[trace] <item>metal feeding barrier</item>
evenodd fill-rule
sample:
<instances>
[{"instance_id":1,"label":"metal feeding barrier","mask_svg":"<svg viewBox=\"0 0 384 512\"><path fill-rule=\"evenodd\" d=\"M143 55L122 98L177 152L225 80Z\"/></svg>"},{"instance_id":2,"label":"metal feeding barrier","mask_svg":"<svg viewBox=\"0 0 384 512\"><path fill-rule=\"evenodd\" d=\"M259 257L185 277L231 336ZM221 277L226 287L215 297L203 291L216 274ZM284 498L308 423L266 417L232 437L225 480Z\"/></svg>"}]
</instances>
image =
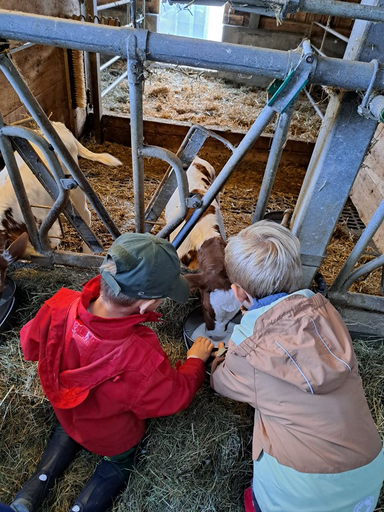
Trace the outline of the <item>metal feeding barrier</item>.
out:
<instances>
[{"instance_id":1,"label":"metal feeding barrier","mask_svg":"<svg viewBox=\"0 0 384 512\"><path fill-rule=\"evenodd\" d=\"M313 53L310 41L306 39L297 51L282 51L172 36L126 27L115 27L0 10L0 37L123 57L127 59L127 71L131 117L131 141L134 190L135 226L138 232L150 231L177 185L181 201L181 212L176 222L165 226L158 234L165 236L183 222L189 208L194 210L172 243L178 247L208 207L269 123L278 115L277 126L253 220L263 217L273 184L298 94L308 86L316 84L334 88L291 221L291 230L300 238L305 287L310 286L324 257L327 246L379 121L384 121L384 72L379 61L384 49L381 23L355 22L344 59L329 58ZM247 133L236 148L221 140L233 152L204 198L190 197L185 169L211 133L200 127L193 127L177 154L165 149L143 144L143 69L146 61L150 61L267 77L273 80L267 103ZM366 244L382 221L384 207L382 204L367 226L344 268L331 287L329 295L354 331L375 334L384 329L384 298L348 292L350 285L363 274L384 265L382 255L355 271L354 266ZM4 49L0 67L57 153L68 168L75 182L84 192L114 238L119 233L85 178L73 164L55 136L48 120L22 79L15 72ZM144 198L144 160L148 156L168 162L171 168L146 210ZM45 251L41 262L56 262L84 266L89 263L86 256L55 251ZM21 137L19 132L8 134L4 125L0 130L2 145L10 161L12 136ZM384 14L384 0L380 0L376 8L360 10L359 14L369 19L368 11L378 18ZM314 2L321 13L332 4L348 3L323 1ZM365 62L368 40L372 62ZM33 232L32 221L26 212L26 222ZM58 189L63 188L61 181L56 181Z\"/></svg>"}]
</instances>

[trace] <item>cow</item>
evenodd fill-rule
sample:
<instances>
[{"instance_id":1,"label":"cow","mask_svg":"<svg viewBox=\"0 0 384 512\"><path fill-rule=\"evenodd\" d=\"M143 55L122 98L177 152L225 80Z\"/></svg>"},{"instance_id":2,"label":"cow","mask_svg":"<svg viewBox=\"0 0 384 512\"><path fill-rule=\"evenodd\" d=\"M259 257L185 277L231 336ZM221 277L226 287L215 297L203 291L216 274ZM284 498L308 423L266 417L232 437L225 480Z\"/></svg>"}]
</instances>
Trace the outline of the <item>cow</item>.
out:
<instances>
[{"instance_id":1,"label":"cow","mask_svg":"<svg viewBox=\"0 0 384 512\"><path fill-rule=\"evenodd\" d=\"M12 245L26 230L25 222L6 167L0 171L0 246L1 266L0 293L4 287L5 271L9 263L15 259L10 253L8 247L13 247L13 252L17 252L17 260L21 257L19 248L24 245L25 237L21 239L23 243L16 244L17 251ZM15 156L28 198L31 205L36 224L39 227L47 215L54 201L18 153L16 151ZM52 122L53 127L65 145L74 160L78 165L78 156L100 162L108 166L120 166L122 162L108 153L97 154L90 151L81 144L64 124L59 122ZM89 227L91 223L91 214L87 206L85 196L82 189L78 187L70 192L70 198L79 214ZM57 248L62 237L61 225L56 221L50 229L48 234L52 248ZM36 145L32 144L34 149L45 164L48 165L43 153ZM62 164L65 174L69 173ZM27 252L31 251L30 244Z\"/></svg>"},{"instance_id":2,"label":"cow","mask_svg":"<svg viewBox=\"0 0 384 512\"><path fill-rule=\"evenodd\" d=\"M206 335L215 342L225 337L227 325L240 309L240 304L234 297L224 264L224 253L226 244L223 220L217 199L215 199L197 222L193 229L180 246L177 251L182 265L190 271L197 271L197 273L190 273L185 275L191 289L200 291L203 315L206 326ZM215 179L215 171L209 163L199 157L195 157L187 172L190 193L204 195ZM167 223L177 215L180 205L178 191L174 192L166 207L165 216ZM171 242L195 210L190 209L183 224L170 234Z\"/></svg>"}]
</instances>

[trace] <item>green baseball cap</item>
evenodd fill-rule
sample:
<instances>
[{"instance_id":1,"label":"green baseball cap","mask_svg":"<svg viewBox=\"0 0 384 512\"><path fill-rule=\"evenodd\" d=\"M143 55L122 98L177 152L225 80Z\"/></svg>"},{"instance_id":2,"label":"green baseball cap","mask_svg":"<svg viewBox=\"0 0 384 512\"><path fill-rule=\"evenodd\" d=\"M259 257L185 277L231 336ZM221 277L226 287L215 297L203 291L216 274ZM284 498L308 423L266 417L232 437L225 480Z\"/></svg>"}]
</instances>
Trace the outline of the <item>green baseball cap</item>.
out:
<instances>
[{"instance_id":1,"label":"green baseball cap","mask_svg":"<svg viewBox=\"0 0 384 512\"><path fill-rule=\"evenodd\" d=\"M190 290L188 282L180 273L180 261L176 251L172 244L165 240L148 233L126 233L117 238L108 251L104 259L103 264L113 260L117 269L116 275L102 269L100 273L117 297L120 293L132 298L145 299L170 298L180 303L185 303L189 299Z\"/></svg>"}]
</instances>

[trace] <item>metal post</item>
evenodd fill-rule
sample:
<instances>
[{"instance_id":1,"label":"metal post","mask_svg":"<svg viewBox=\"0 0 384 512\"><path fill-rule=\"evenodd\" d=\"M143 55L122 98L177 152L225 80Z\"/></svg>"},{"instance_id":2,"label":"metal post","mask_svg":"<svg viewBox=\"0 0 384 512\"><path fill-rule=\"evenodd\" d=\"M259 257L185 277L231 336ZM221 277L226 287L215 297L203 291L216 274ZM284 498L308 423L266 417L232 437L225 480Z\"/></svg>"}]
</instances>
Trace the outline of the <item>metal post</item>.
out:
<instances>
[{"instance_id":1,"label":"metal post","mask_svg":"<svg viewBox=\"0 0 384 512\"><path fill-rule=\"evenodd\" d=\"M130 103L131 131L132 166L134 190L135 226L137 232L144 232L144 171L143 158L140 153L143 146L143 102L142 98L143 80L143 69L142 62L138 54L136 35L133 35L128 38L128 60L127 64L128 68L129 95Z\"/></svg>"},{"instance_id":2,"label":"metal post","mask_svg":"<svg viewBox=\"0 0 384 512\"><path fill-rule=\"evenodd\" d=\"M361 100L357 93L345 92L331 98L306 175L291 224L292 230L300 239L302 255L304 279L303 286L310 286L313 278L325 255L325 251L356 176L369 147L377 125L377 121L360 116L357 111ZM382 26L360 21L356 21L345 54L345 59L371 59L383 54L384 48L384 40L382 36ZM384 0L379 0L378 4L383 10ZM371 77L377 71L371 66ZM370 86L372 79L366 84L365 91ZM367 48L367 44L373 45L374 50Z\"/></svg>"},{"instance_id":3,"label":"metal post","mask_svg":"<svg viewBox=\"0 0 384 512\"><path fill-rule=\"evenodd\" d=\"M285 144L287 139L289 128L294 109L294 105L291 105L284 113L280 114L273 139L261 187L254 214L252 218L252 224L262 219L265 213L275 179L283 150Z\"/></svg>"}]
</instances>

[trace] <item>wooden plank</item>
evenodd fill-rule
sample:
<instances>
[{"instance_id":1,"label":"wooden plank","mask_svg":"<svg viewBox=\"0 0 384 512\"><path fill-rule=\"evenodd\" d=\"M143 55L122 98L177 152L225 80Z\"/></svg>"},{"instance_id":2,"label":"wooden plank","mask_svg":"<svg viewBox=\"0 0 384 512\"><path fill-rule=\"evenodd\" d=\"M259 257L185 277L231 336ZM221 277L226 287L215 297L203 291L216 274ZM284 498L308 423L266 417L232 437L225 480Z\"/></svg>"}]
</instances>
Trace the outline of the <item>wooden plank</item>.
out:
<instances>
[{"instance_id":1,"label":"wooden plank","mask_svg":"<svg viewBox=\"0 0 384 512\"><path fill-rule=\"evenodd\" d=\"M65 79L65 66L62 49L45 46L35 46L14 54L13 59L16 65L30 89L32 93L36 98L43 109L48 114L54 112L56 120L60 120L65 122L69 122L69 117L67 97L67 91ZM24 106L16 93L2 73L0 73L0 88L2 92L0 96L0 109L7 123L16 121L27 115L27 110Z\"/></svg>"},{"instance_id":2,"label":"wooden plank","mask_svg":"<svg viewBox=\"0 0 384 512\"><path fill-rule=\"evenodd\" d=\"M175 124L165 120L155 120L144 120L144 138L145 144L163 147L175 152L177 151L185 137L190 127L189 123L181 123ZM129 116L121 115L114 115L105 113L102 119L102 123L105 140L118 143L123 145L130 146L130 121ZM289 139L285 145L281 161L282 164L290 165L307 166L309 162L314 146L314 142L307 142ZM256 142L245 158L247 160L266 162L267 161L272 140L272 136L268 135L263 135ZM238 133L225 131L218 129L214 129L215 133L225 138L234 145L238 145L244 136L244 133ZM220 151L226 150L223 145L213 138L209 138L204 146L205 147Z\"/></svg>"},{"instance_id":3,"label":"wooden plank","mask_svg":"<svg viewBox=\"0 0 384 512\"><path fill-rule=\"evenodd\" d=\"M373 140L376 141L372 146L370 151L367 155L354 183L350 196L363 222L367 225L375 211L384 197L384 125L379 125ZM378 230L373 238L376 245L380 252L384 254L384 223Z\"/></svg>"}]
</instances>

